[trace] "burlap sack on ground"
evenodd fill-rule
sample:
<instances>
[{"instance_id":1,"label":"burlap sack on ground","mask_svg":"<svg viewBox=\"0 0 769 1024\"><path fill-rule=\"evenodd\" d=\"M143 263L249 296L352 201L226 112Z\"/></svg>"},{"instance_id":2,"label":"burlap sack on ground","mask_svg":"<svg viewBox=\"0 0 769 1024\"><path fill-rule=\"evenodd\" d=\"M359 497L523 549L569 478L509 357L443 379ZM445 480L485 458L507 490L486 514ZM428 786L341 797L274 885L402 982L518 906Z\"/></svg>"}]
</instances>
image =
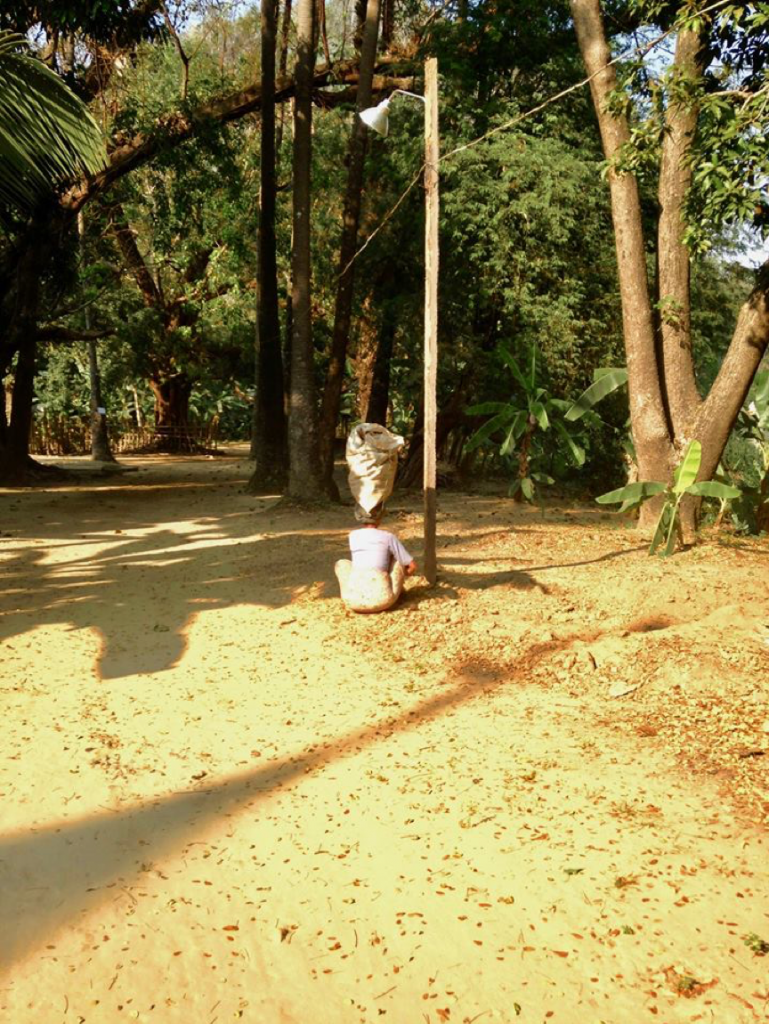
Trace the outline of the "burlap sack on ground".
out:
<instances>
[{"instance_id":1,"label":"burlap sack on ground","mask_svg":"<svg viewBox=\"0 0 769 1024\"><path fill-rule=\"evenodd\" d=\"M367 513L387 500L393 489L397 469L398 453L405 443L403 437L394 434L379 424L362 423L355 426L348 436L346 448L346 459L348 466L348 483L353 496L358 505Z\"/></svg>"}]
</instances>

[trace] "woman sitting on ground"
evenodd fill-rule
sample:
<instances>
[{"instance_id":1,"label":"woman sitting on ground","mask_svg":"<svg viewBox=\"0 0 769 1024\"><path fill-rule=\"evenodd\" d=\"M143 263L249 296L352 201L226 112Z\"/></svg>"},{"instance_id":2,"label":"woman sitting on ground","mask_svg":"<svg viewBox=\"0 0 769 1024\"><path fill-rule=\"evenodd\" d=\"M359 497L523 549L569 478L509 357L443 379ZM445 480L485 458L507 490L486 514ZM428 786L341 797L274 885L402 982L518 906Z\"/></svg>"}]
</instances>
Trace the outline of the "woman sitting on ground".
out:
<instances>
[{"instance_id":1,"label":"woman sitting on ground","mask_svg":"<svg viewBox=\"0 0 769 1024\"><path fill-rule=\"evenodd\" d=\"M356 508L356 518L365 524L348 535L352 559L339 560L334 567L340 584L341 596L347 606L356 612L376 612L385 610L395 604L403 589L405 577L413 575L416 570L416 562L394 534L379 527L385 511L383 505L379 505L368 514L361 507Z\"/></svg>"}]
</instances>

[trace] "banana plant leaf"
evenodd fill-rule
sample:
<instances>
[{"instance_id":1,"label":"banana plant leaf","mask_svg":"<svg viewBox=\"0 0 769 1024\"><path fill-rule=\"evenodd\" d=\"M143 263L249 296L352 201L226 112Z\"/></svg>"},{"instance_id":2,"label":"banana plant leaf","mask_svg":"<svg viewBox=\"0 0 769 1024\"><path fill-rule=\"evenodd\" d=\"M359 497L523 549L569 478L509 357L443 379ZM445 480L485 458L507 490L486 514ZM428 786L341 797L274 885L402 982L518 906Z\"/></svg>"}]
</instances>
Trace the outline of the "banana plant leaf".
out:
<instances>
[{"instance_id":1,"label":"banana plant leaf","mask_svg":"<svg viewBox=\"0 0 769 1024\"><path fill-rule=\"evenodd\" d=\"M554 425L566 444L569 451L574 462L577 467L580 467L585 463L586 455L584 448L575 441L560 421L556 420Z\"/></svg>"},{"instance_id":2,"label":"banana plant leaf","mask_svg":"<svg viewBox=\"0 0 769 1024\"><path fill-rule=\"evenodd\" d=\"M503 456L512 452L521 436L525 431L527 419L527 413L522 410L518 410L514 416L508 433L500 449L500 455Z\"/></svg>"},{"instance_id":3,"label":"banana plant leaf","mask_svg":"<svg viewBox=\"0 0 769 1024\"><path fill-rule=\"evenodd\" d=\"M577 399L565 415L565 419L569 421L576 421L586 414L596 404L608 395L626 384L628 380L628 371L623 368L610 368L603 371L596 371L597 378Z\"/></svg>"},{"instance_id":4,"label":"banana plant leaf","mask_svg":"<svg viewBox=\"0 0 769 1024\"><path fill-rule=\"evenodd\" d=\"M520 384L525 394L533 389L533 382L530 384L514 357L506 348L501 347L499 351L504 361L511 371L516 380Z\"/></svg>"},{"instance_id":5,"label":"banana plant leaf","mask_svg":"<svg viewBox=\"0 0 769 1024\"><path fill-rule=\"evenodd\" d=\"M510 408L508 403L496 401L490 401L481 403L468 407L466 411L468 415L484 415L501 413Z\"/></svg>"},{"instance_id":6,"label":"banana plant leaf","mask_svg":"<svg viewBox=\"0 0 769 1024\"><path fill-rule=\"evenodd\" d=\"M675 495L682 495L695 481L700 467L702 450L700 442L691 440L680 463L674 473L672 490Z\"/></svg>"},{"instance_id":7,"label":"banana plant leaf","mask_svg":"<svg viewBox=\"0 0 769 1024\"><path fill-rule=\"evenodd\" d=\"M608 504L619 502L623 503L617 512L621 513L639 506L644 501L666 490L666 486L663 482L649 481L639 481L596 497L597 503Z\"/></svg>"},{"instance_id":8,"label":"banana plant leaf","mask_svg":"<svg viewBox=\"0 0 769 1024\"><path fill-rule=\"evenodd\" d=\"M678 514L678 507L674 502L668 501L663 508L657 523L655 531L650 545L649 554L653 555L664 542L664 548L661 554L666 557L673 553L677 534Z\"/></svg>"},{"instance_id":9,"label":"banana plant leaf","mask_svg":"<svg viewBox=\"0 0 769 1024\"><path fill-rule=\"evenodd\" d=\"M708 497L723 500L731 500L739 498L742 493L740 489L734 486L716 481L701 481L690 485L688 489L688 493L699 497Z\"/></svg>"},{"instance_id":10,"label":"banana plant leaf","mask_svg":"<svg viewBox=\"0 0 769 1024\"><path fill-rule=\"evenodd\" d=\"M515 410L511 407L505 405L505 410L493 417L479 428L471 437L468 441L466 447L466 451L471 451L477 447L494 433L499 430L505 427L509 424L511 417L515 415Z\"/></svg>"},{"instance_id":11,"label":"banana plant leaf","mask_svg":"<svg viewBox=\"0 0 769 1024\"><path fill-rule=\"evenodd\" d=\"M542 430L547 430L550 423L545 405L540 401L535 401L531 403L530 409L531 413L536 419L539 425Z\"/></svg>"}]
</instances>

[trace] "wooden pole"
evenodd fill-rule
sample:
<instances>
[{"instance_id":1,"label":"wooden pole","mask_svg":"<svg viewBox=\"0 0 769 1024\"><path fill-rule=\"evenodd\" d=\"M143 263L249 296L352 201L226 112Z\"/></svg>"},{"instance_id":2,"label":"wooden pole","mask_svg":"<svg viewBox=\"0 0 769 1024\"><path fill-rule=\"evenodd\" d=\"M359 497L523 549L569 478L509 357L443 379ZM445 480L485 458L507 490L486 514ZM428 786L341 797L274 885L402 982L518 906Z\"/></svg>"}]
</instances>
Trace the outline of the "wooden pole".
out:
<instances>
[{"instance_id":1,"label":"wooden pole","mask_svg":"<svg viewBox=\"0 0 769 1024\"><path fill-rule=\"evenodd\" d=\"M439 180L438 71L436 58L428 58L425 64L425 172L424 176L426 211L425 226L424 405L423 461L424 521L424 575L430 585L435 584L437 575L436 534L437 501L436 490L437 362L439 242L438 228L439 216Z\"/></svg>"},{"instance_id":2,"label":"wooden pole","mask_svg":"<svg viewBox=\"0 0 769 1024\"><path fill-rule=\"evenodd\" d=\"M110 447L106 411L102 403L101 379L98 362L96 339L90 338L87 342L89 366L90 408L90 428L91 458L96 461L107 462L116 462ZM82 265L83 255L84 222L82 208L77 215L77 222L80 245L79 257ZM91 326L89 305L84 305L84 323L86 331L90 331Z\"/></svg>"}]
</instances>

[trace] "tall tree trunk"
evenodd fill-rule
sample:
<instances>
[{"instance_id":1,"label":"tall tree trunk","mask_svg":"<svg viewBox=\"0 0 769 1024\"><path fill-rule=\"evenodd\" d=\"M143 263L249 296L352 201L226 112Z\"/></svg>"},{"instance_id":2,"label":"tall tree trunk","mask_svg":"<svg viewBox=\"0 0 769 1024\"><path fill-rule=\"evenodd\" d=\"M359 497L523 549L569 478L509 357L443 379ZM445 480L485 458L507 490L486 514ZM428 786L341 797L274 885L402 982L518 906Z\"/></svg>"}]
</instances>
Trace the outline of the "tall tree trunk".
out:
<instances>
[{"instance_id":1,"label":"tall tree trunk","mask_svg":"<svg viewBox=\"0 0 769 1024\"><path fill-rule=\"evenodd\" d=\"M405 285L399 267L392 263L386 263L380 270L370 290L362 300L355 359L358 397L358 413L364 421L381 423L386 426L386 419L389 403L390 369L398 320L398 297Z\"/></svg>"},{"instance_id":2,"label":"tall tree trunk","mask_svg":"<svg viewBox=\"0 0 769 1024\"><path fill-rule=\"evenodd\" d=\"M256 462L254 472L247 486L248 492L282 491L287 481L288 471L287 431L283 397L283 370L279 311L275 225L276 187L275 109L274 101L277 0L263 0L261 8L261 46L263 107L261 125L260 193L261 199L258 240L259 260L257 386L254 431L254 455Z\"/></svg>"},{"instance_id":3,"label":"tall tree trunk","mask_svg":"<svg viewBox=\"0 0 769 1024\"><path fill-rule=\"evenodd\" d=\"M284 6L281 24L281 34L279 68L278 72L280 79L284 80L286 76L289 38L289 32L291 21L292 0L284 0ZM282 144L284 130L286 103L281 103L277 127L276 152L279 157Z\"/></svg>"},{"instance_id":4,"label":"tall tree trunk","mask_svg":"<svg viewBox=\"0 0 769 1024\"><path fill-rule=\"evenodd\" d=\"M109 462L116 462L110 448L106 412L103 403L96 340L90 337L87 341L89 369L89 396L90 418L91 457L94 461ZM77 218L81 271L83 260L83 246L85 227L82 209ZM91 325L89 304L84 305L84 322L86 333L90 331Z\"/></svg>"},{"instance_id":5,"label":"tall tree trunk","mask_svg":"<svg viewBox=\"0 0 769 1024\"><path fill-rule=\"evenodd\" d=\"M672 470L673 452L665 414L656 352L654 327L647 275L639 193L636 179L630 173L620 174L610 167L609 181L623 319L623 329L628 372L631 425L641 480L667 480ZM611 113L606 103L617 84L614 68L609 65L610 55L604 32L598 0L570 0L580 49L590 78L590 86L606 159L611 161L631 136L626 117ZM643 506L642 527L649 527L656 510L652 501Z\"/></svg>"},{"instance_id":6,"label":"tall tree trunk","mask_svg":"<svg viewBox=\"0 0 769 1024\"><path fill-rule=\"evenodd\" d=\"M33 333L19 349L12 395L12 408L10 421L7 433L7 450L6 469L9 477L15 477L30 466L29 446L33 412L34 386L36 367L36 341Z\"/></svg>"},{"instance_id":7,"label":"tall tree trunk","mask_svg":"<svg viewBox=\"0 0 769 1024\"><path fill-rule=\"evenodd\" d=\"M257 268L256 283L256 312L254 330L254 371L255 397L252 408L251 436L250 441L249 460L256 460L258 449L257 437L258 423L258 392L260 371L259 362L260 339L259 320L260 299L259 294L259 273ZM258 202L261 207L261 194ZM247 485L246 491L250 490Z\"/></svg>"},{"instance_id":8,"label":"tall tree trunk","mask_svg":"<svg viewBox=\"0 0 769 1024\"><path fill-rule=\"evenodd\" d=\"M391 307L386 307L378 335L376 351L371 378L371 385L365 415L366 421L386 426L388 408L389 404L390 370L395 338L396 324L394 313Z\"/></svg>"},{"instance_id":9,"label":"tall tree trunk","mask_svg":"<svg viewBox=\"0 0 769 1024\"><path fill-rule=\"evenodd\" d=\"M691 328L690 257L683 240L685 198L692 181L693 167L688 157L697 127L698 109L692 102L680 101L680 92L701 80L704 43L698 32L682 31L678 36L675 60L677 72L675 86L677 96L669 103L666 113L666 129L663 137L658 195L660 207L657 256L663 391L675 439L684 442L689 435L701 404L694 373Z\"/></svg>"},{"instance_id":10,"label":"tall tree trunk","mask_svg":"<svg viewBox=\"0 0 769 1024\"><path fill-rule=\"evenodd\" d=\"M326 20L326 5L325 0L317 0L316 7L316 36L318 33L322 43L325 61L329 66L332 62L328 39ZM315 48L317 50L317 42Z\"/></svg>"},{"instance_id":11,"label":"tall tree trunk","mask_svg":"<svg viewBox=\"0 0 769 1024\"><path fill-rule=\"evenodd\" d=\"M36 337L39 311L41 271L50 253L50 246L43 241L40 224L33 224L22 247L17 267L15 307L6 331L3 347L11 354L18 353L12 395L11 413L0 454L0 478L11 482L20 480L35 464L28 454L32 422L36 360Z\"/></svg>"},{"instance_id":12,"label":"tall tree trunk","mask_svg":"<svg viewBox=\"0 0 769 1024\"><path fill-rule=\"evenodd\" d=\"M4 451L7 442L8 420L8 414L10 398L10 393L6 390L5 377L7 372L4 368L0 375L0 454Z\"/></svg>"},{"instance_id":13,"label":"tall tree trunk","mask_svg":"<svg viewBox=\"0 0 769 1024\"><path fill-rule=\"evenodd\" d=\"M703 35L689 31L681 31L678 36L675 57L675 92L667 106L661 156L658 195L660 209L657 243L658 328L659 338L658 356L665 409L674 441L677 461L683 451L702 403L695 379L691 327L690 257L684 242L684 202L694 174L689 155L697 127L698 107L685 93L699 84L702 75L705 49ZM679 510L682 535L687 543L692 542L696 532L700 501L686 495Z\"/></svg>"},{"instance_id":14,"label":"tall tree trunk","mask_svg":"<svg viewBox=\"0 0 769 1024\"><path fill-rule=\"evenodd\" d=\"M389 49L393 40L395 25L395 4L394 0L383 0L382 25L382 45L385 50Z\"/></svg>"},{"instance_id":15,"label":"tall tree trunk","mask_svg":"<svg viewBox=\"0 0 769 1024\"><path fill-rule=\"evenodd\" d=\"M367 129L357 113L371 105L371 89L379 26L380 0L368 0L363 36L356 108L348 151L348 175L345 196L339 262L339 273L330 356L322 402L319 427L320 453L324 484L331 497L338 500L339 494L333 479L334 459L334 439L339 412L351 318L355 270L353 259L357 246L367 138Z\"/></svg>"},{"instance_id":16,"label":"tall tree trunk","mask_svg":"<svg viewBox=\"0 0 769 1024\"><path fill-rule=\"evenodd\" d=\"M110 448L106 411L104 407L101 386L101 378L98 361L96 340L92 338L87 340L89 361L91 458L96 461L113 463L116 461ZM88 320L88 311L86 308L86 329L89 329Z\"/></svg>"},{"instance_id":17,"label":"tall tree trunk","mask_svg":"<svg viewBox=\"0 0 769 1024\"><path fill-rule=\"evenodd\" d=\"M323 494L318 454L317 420L311 312L311 273L310 226L311 206L312 78L315 60L314 41L314 0L300 0L297 18L297 58L295 68L295 95L293 163L292 336L289 432L290 462L288 496L300 500L318 500Z\"/></svg>"},{"instance_id":18,"label":"tall tree trunk","mask_svg":"<svg viewBox=\"0 0 769 1024\"><path fill-rule=\"evenodd\" d=\"M373 291L365 296L361 304L361 314L358 321L357 340L355 358L355 371L357 383L357 414L362 421L367 422L370 399L373 383L373 375L379 346L380 328L379 319L374 312L375 298Z\"/></svg>"}]
</instances>

